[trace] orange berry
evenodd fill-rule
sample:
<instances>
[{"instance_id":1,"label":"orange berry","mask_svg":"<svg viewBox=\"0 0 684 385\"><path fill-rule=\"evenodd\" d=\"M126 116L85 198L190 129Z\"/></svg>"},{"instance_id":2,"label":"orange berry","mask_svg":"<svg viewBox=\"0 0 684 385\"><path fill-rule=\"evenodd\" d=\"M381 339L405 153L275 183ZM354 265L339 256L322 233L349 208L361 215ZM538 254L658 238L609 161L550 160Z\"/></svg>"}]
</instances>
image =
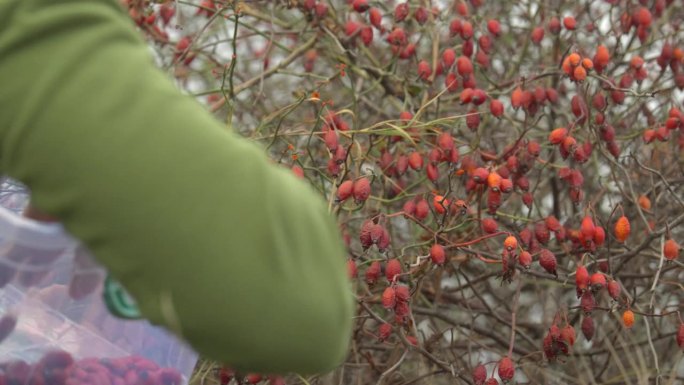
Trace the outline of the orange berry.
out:
<instances>
[{"instance_id":1,"label":"orange berry","mask_svg":"<svg viewBox=\"0 0 684 385\"><path fill-rule=\"evenodd\" d=\"M577 66L574 70L573 75L575 80L580 82L586 79L587 74L585 68L581 66Z\"/></svg>"},{"instance_id":2,"label":"orange berry","mask_svg":"<svg viewBox=\"0 0 684 385\"><path fill-rule=\"evenodd\" d=\"M634 322L634 314L631 310L627 309L623 314L623 322L626 328L630 328L633 326Z\"/></svg>"},{"instance_id":3,"label":"orange berry","mask_svg":"<svg viewBox=\"0 0 684 385\"><path fill-rule=\"evenodd\" d=\"M651 208L651 203L650 199L646 196L645 195L641 195L638 199L638 203L641 208L645 210L650 210Z\"/></svg>"},{"instance_id":4,"label":"orange berry","mask_svg":"<svg viewBox=\"0 0 684 385\"><path fill-rule=\"evenodd\" d=\"M518 87L512 92L511 97L511 104L514 109L516 109L522 106L524 98L524 94L523 90L519 87Z\"/></svg>"},{"instance_id":5,"label":"orange berry","mask_svg":"<svg viewBox=\"0 0 684 385\"><path fill-rule=\"evenodd\" d=\"M616 237L619 242L623 242L629 237L631 230L631 226L629 220L623 214L618 220L615 225L614 231Z\"/></svg>"},{"instance_id":6,"label":"orange berry","mask_svg":"<svg viewBox=\"0 0 684 385\"><path fill-rule=\"evenodd\" d=\"M581 63L583 67L587 70L588 70L592 69L594 65L592 60L588 58L584 58Z\"/></svg>"},{"instance_id":7,"label":"orange berry","mask_svg":"<svg viewBox=\"0 0 684 385\"><path fill-rule=\"evenodd\" d=\"M517 239L513 236L511 235L506 238L504 242L504 247L508 250L510 251L516 249L517 247Z\"/></svg>"},{"instance_id":8,"label":"orange berry","mask_svg":"<svg viewBox=\"0 0 684 385\"><path fill-rule=\"evenodd\" d=\"M580 63L581 59L580 55L576 53L573 53L569 55L568 58L569 61L572 66L578 66Z\"/></svg>"},{"instance_id":9,"label":"orange berry","mask_svg":"<svg viewBox=\"0 0 684 385\"><path fill-rule=\"evenodd\" d=\"M572 64L571 63L569 57L567 57L563 60L562 64L562 68L563 72L569 76L573 74Z\"/></svg>"},{"instance_id":10,"label":"orange berry","mask_svg":"<svg viewBox=\"0 0 684 385\"><path fill-rule=\"evenodd\" d=\"M435 195L433 199L433 205L436 212L440 214L444 214L446 212L446 208L449 207L449 201L442 196L440 195Z\"/></svg>"},{"instance_id":11,"label":"orange berry","mask_svg":"<svg viewBox=\"0 0 684 385\"><path fill-rule=\"evenodd\" d=\"M666 259L671 260L669 261L676 259L678 256L680 251L680 247L678 243L674 240L672 239L668 239L664 244L663 249L663 253Z\"/></svg>"},{"instance_id":12,"label":"orange berry","mask_svg":"<svg viewBox=\"0 0 684 385\"><path fill-rule=\"evenodd\" d=\"M567 136L568 132L566 128L562 127L554 129L550 134L549 137L549 142L552 144L560 144Z\"/></svg>"},{"instance_id":13,"label":"orange berry","mask_svg":"<svg viewBox=\"0 0 684 385\"><path fill-rule=\"evenodd\" d=\"M487 183L489 187L492 191L498 191L501 184L501 180L502 180L501 176L495 171L491 171L493 172L490 172L487 178Z\"/></svg>"}]
</instances>

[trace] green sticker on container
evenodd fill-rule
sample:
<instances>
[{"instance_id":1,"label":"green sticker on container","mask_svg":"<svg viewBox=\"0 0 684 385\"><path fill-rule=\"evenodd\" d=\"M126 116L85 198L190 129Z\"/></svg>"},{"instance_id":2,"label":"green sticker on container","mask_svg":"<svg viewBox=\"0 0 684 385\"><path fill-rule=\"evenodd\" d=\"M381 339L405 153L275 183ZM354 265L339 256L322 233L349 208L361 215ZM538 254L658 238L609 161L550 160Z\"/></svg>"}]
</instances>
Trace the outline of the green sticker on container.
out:
<instances>
[{"instance_id":1,"label":"green sticker on container","mask_svg":"<svg viewBox=\"0 0 684 385\"><path fill-rule=\"evenodd\" d=\"M103 293L104 301L110 313L118 318L129 319L139 319L143 318L134 300L119 283L109 276L108 275L105 281Z\"/></svg>"}]
</instances>

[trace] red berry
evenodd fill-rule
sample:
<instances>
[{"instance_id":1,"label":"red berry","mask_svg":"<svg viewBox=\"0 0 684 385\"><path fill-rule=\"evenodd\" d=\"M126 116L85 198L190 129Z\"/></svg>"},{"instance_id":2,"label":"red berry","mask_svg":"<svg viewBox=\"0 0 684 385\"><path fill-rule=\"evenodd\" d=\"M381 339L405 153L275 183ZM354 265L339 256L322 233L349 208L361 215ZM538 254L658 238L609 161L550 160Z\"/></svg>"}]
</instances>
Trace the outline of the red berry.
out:
<instances>
[{"instance_id":1,"label":"red berry","mask_svg":"<svg viewBox=\"0 0 684 385\"><path fill-rule=\"evenodd\" d=\"M446 69L450 68L455 62L456 60L456 55L455 51L451 48L446 48L442 55L442 61Z\"/></svg>"},{"instance_id":2,"label":"red berry","mask_svg":"<svg viewBox=\"0 0 684 385\"><path fill-rule=\"evenodd\" d=\"M338 187L337 194L337 200L338 202L342 202L344 201L352 195L352 193L354 182L350 180L346 180Z\"/></svg>"},{"instance_id":3,"label":"red berry","mask_svg":"<svg viewBox=\"0 0 684 385\"><path fill-rule=\"evenodd\" d=\"M612 299L617 301L619 297L620 293L621 290L620 285L617 281L613 280L611 280L607 285L607 289L609 294Z\"/></svg>"},{"instance_id":4,"label":"red berry","mask_svg":"<svg viewBox=\"0 0 684 385\"><path fill-rule=\"evenodd\" d=\"M505 382L510 381L514 376L515 370L513 361L508 357L504 357L499 361L498 368L498 373L500 378Z\"/></svg>"},{"instance_id":5,"label":"red berry","mask_svg":"<svg viewBox=\"0 0 684 385\"><path fill-rule=\"evenodd\" d=\"M582 221L580 230L585 239L590 240L594 238L595 232L595 226L593 221L591 217L587 216L585 216Z\"/></svg>"},{"instance_id":6,"label":"red berry","mask_svg":"<svg viewBox=\"0 0 684 385\"><path fill-rule=\"evenodd\" d=\"M595 307L596 303L595 299L591 291L585 291L582 295L580 302L580 305L584 313L591 313Z\"/></svg>"},{"instance_id":7,"label":"red berry","mask_svg":"<svg viewBox=\"0 0 684 385\"><path fill-rule=\"evenodd\" d=\"M394 15L394 19L397 23L402 21L405 20L408 15L409 11L409 7L408 3L400 3L402 4L398 4L395 8Z\"/></svg>"},{"instance_id":8,"label":"red berry","mask_svg":"<svg viewBox=\"0 0 684 385\"><path fill-rule=\"evenodd\" d=\"M555 255L547 249L542 249L539 256L539 262L542 267L549 273L557 276L556 267L557 269L557 263Z\"/></svg>"},{"instance_id":9,"label":"red berry","mask_svg":"<svg viewBox=\"0 0 684 385\"><path fill-rule=\"evenodd\" d=\"M543 39L545 34L544 28L542 27L538 27L534 28L531 34L531 40L534 44L539 45Z\"/></svg>"},{"instance_id":10,"label":"red berry","mask_svg":"<svg viewBox=\"0 0 684 385\"><path fill-rule=\"evenodd\" d=\"M566 29L570 30L574 30L576 27L576 22L575 18L571 16L568 16L563 19L563 24Z\"/></svg>"},{"instance_id":11,"label":"red berry","mask_svg":"<svg viewBox=\"0 0 684 385\"><path fill-rule=\"evenodd\" d=\"M595 229L593 241L598 246L604 245L603 244L605 240L605 230L600 226L596 226Z\"/></svg>"},{"instance_id":12,"label":"red berry","mask_svg":"<svg viewBox=\"0 0 684 385\"><path fill-rule=\"evenodd\" d=\"M592 274L590 279L591 285L595 290L598 290L606 286L606 280L605 275L599 272Z\"/></svg>"},{"instance_id":13,"label":"red berry","mask_svg":"<svg viewBox=\"0 0 684 385\"><path fill-rule=\"evenodd\" d=\"M416 204L416 209L415 214L416 218L420 220L424 220L427 216L429 213L429 206L428 202L424 199L420 199Z\"/></svg>"},{"instance_id":14,"label":"red berry","mask_svg":"<svg viewBox=\"0 0 684 385\"><path fill-rule=\"evenodd\" d=\"M382 303L385 308L389 309L394 307L396 303L396 293L394 287L390 286L389 285L384 291L382 295Z\"/></svg>"},{"instance_id":15,"label":"red berry","mask_svg":"<svg viewBox=\"0 0 684 385\"><path fill-rule=\"evenodd\" d=\"M495 233L498 229L498 225L496 221L492 218L483 218L481 222L482 229L484 233L490 234Z\"/></svg>"},{"instance_id":16,"label":"red berry","mask_svg":"<svg viewBox=\"0 0 684 385\"><path fill-rule=\"evenodd\" d=\"M502 102L496 99L492 99L490 102L490 111L492 115L498 118L502 116L504 112L504 107Z\"/></svg>"},{"instance_id":17,"label":"red berry","mask_svg":"<svg viewBox=\"0 0 684 385\"><path fill-rule=\"evenodd\" d=\"M498 20L492 19L488 21L487 26L488 30L491 34L495 36L499 36L501 32L500 22L499 24Z\"/></svg>"},{"instance_id":18,"label":"red berry","mask_svg":"<svg viewBox=\"0 0 684 385\"><path fill-rule=\"evenodd\" d=\"M472 373L472 377L474 385L483 385L485 382L487 375L487 371L484 365L480 364L479 364L473 369Z\"/></svg>"},{"instance_id":19,"label":"red berry","mask_svg":"<svg viewBox=\"0 0 684 385\"><path fill-rule=\"evenodd\" d=\"M421 60L418 64L418 77L422 80L427 81L432 73L432 70L429 63L425 60Z\"/></svg>"},{"instance_id":20,"label":"red berry","mask_svg":"<svg viewBox=\"0 0 684 385\"><path fill-rule=\"evenodd\" d=\"M437 265L441 265L445 263L445 252L444 247L438 244L433 244L430 250L430 256L433 263Z\"/></svg>"},{"instance_id":21,"label":"red berry","mask_svg":"<svg viewBox=\"0 0 684 385\"><path fill-rule=\"evenodd\" d=\"M398 302L405 302L409 301L410 297L410 294L408 286L404 285L398 285L395 287L396 297Z\"/></svg>"},{"instance_id":22,"label":"red berry","mask_svg":"<svg viewBox=\"0 0 684 385\"><path fill-rule=\"evenodd\" d=\"M423 7L422 6L418 8L417 8L415 12L414 13L414 19L421 25L425 24L427 22L429 15L428 11Z\"/></svg>"},{"instance_id":23,"label":"red berry","mask_svg":"<svg viewBox=\"0 0 684 385\"><path fill-rule=\"evenodd\" d=\"M576 279L576 286L578 290L583 291L587 289L589 285L590 281L590 277L588 272L585 266L581 265L577 267L576 272L575 281Z\"/></svg>"},{"instance_id":24,"label":"red berry","mask_svg":"<svg viewBox=\"0 0 684 385\"><path fill-rule=\"evenodd\" d=\"M369 9L369 7L368 0L354 0L352 5L355 11L360 13L364 12Z\"/></svg>"},{"instance_id":25,"label":"red berry","mask_svg":"<svg viewBox=\"0 0 684 385\"><path fill-rule=\"evenodd\" d=\"M669 239L664 243L663 248L663 254L666 259L671 261L677 258L679 254L680 250L680 247L678 243L673 239Z\"/></svg>"},{"instance_id":26,"label":"red berry","mask_svg":"<svg viewBox=\"0 0 684 385\"><path fill-rule=\"evenodd\" d=\"M376 283L381 273L381 265L379 261L373 261L369 267L367 269L365 273L365 278L366 282L368 285L372 285Z\"/></svg>"},{"instance_id":27,"label":"red berry","mask_svg":"<svg viewBox=\"0 0 684 385\"><path fill-rule=\"evenodd\" d=\"M388 323L384 323L379 326L378 333L378 337L380 341L384 341L388 339L391 334L392 330L392 325Z\"/></svg>"},{"instance_id":28,"label":"red berry","mask_svg":"<svg viewBox=\"0 0 684 385\"><path fill-rule=\"evenodd\" d=\"M566 341L569 346L573 346L575 342L576 338L576 336L575 329L570 325L568 325L563 328L560 331L561 338Z\"/></svg>"},{"instance_id":29,"label":"red berry","mask_svg":"<svg viewBox=\"0 0 684 385\"><path fill-rule=\"evenodd\" d=\"M472 62L471 61L468 57L464 56L460 56L457 60L456 62L457 68L457 72L462 76L467 76L472 74L473 70Z\"/></svg>"},{"instance_id":30,"label":"red berry","mask_svg":"<svg viewBox=\"0 0 684 385\"><path fill-rule=\"evenodd\" d=\"M363 202L369 198L371 190L370 182L368 178L362 177L354 182L353 187L353 191L352 191L354 198L357 202Z\"/></svg>"},{"instance_id":31,"label":"red berry","mask_svg":"<svg viewBox=\"0 0 684 385\"><path fill-rule=\"evenodd\" d=\"M423 165L423 159L420 153L415 151L411 153L410 152L408 162L409 160L409 166L414 170L418 170L422 169Z\"/></svg>"},{"instance_id":32,"label":"red berry","mask_svg":"<svg viewBox=\"0 0 684 385\"><path fill-rule=\"evenodd\" d=\"M522 251L519 256L518 260L519 260L520 265L526 269L530 269L529 268L532 262L532 258L531 254L527 251Z\"/></svg>"},{"instance_id":33,"label":"red berry","mask_svg":"<svg viewBox=\"0 0 684 385\"><path fill-rule=\"evenodd\" d=\"M402 270L401 262L397 259L390 259L387 263L386 267L385 268L385 273L387 280L391 282L394 281L397 275L401 274Z\"/></svg>"},{"instance_id":34,"label":"red berry","mask_svg":"<svg viewBox=\"0 0 684 385\"><path fill-rule=\"evenodd\" d=\"M382 25L382 15L381 11L377 8L374 7L369 9L369 19L372 26L381 31L383 30Z\"/></svg>"}]
</instances>

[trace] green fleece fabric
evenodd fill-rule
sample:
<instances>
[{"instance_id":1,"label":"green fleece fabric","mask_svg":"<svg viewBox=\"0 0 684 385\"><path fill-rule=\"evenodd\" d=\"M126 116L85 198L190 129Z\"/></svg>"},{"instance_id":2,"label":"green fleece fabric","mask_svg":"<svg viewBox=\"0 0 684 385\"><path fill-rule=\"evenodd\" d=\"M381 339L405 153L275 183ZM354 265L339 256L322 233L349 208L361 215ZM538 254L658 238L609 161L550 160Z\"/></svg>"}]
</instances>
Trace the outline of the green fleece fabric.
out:
<instances>
[{"instance_id":1,"label":"green fleece fabric","mask_svg":"<svg viewBox=\"0 0 684 385\"><path fill-rule=\"evenodd\" d=\"M146 318L181 335L201 354L242 370L271 373L292 371L310 373L330 370L344 360L351 331L353 299L344 264L344 247L334 221L320 196L286 170L270 163L261 148L230 132L193 99L180 93L169 78L154 66L149 50L116 0L0 0L0 171L23 182L31 189L34 206L60 219L70 233L84 242L95 256L132 295Z\"/></svg>"}]
</instances>

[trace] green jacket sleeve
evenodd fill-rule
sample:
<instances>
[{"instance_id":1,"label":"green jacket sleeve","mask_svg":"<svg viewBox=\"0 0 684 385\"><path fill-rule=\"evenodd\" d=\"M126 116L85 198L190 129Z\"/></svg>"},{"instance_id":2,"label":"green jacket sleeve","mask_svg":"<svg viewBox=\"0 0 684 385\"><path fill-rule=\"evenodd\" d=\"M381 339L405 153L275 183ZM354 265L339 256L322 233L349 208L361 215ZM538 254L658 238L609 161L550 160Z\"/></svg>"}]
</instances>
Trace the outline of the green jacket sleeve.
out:
<instances>
[{"instance_id":1,"label":"green jacket sleeve","mask_svg":"<svg viewBox=\"0 0 684 385\"><path fill-rule=\"evenodd\" d=\"M0 170L30 186L35 207L60 219L70 233L84 242L100 262L128 289L146 318L183 336L199 353L243 370L275 373L289 371L308 373L330 370L344 359L351 330L353 299L344 264L344 248L335 224L319 195L287 171L269 163L261 148L228 131L197 102L179 92L170 79L153 65L150 53L116 0L0 0Z\"/></svg>"}]
</instances>

